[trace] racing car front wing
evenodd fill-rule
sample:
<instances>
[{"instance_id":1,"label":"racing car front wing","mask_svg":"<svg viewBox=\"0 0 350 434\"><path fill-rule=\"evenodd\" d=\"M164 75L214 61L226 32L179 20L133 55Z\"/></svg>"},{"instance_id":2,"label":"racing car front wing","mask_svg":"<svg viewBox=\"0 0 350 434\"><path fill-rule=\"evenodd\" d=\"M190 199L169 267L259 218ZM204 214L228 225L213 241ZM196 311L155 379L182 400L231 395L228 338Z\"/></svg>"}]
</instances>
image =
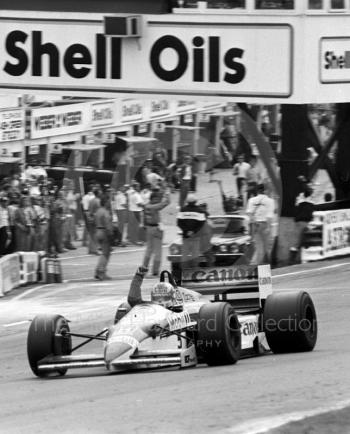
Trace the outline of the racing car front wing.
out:
<instances>
[{"instance_id":1,"label":"racing car front wing","mask_svg":"<svg viewBox=\"0 0 350 434\"><path fill-rule=\"evenodd\" d=\"M133 369L156 368L168 366L179 366L183 368L197 365L196 351L194 345L189 346L191 347L179 350L135 351L129 358L112 360L108 365L105 361L103 356L95 354L59 356L47 356L38 363L38 370L42 372L54 372L66 369L105 367L111 371Z\"/></svg>"}]
</instances>

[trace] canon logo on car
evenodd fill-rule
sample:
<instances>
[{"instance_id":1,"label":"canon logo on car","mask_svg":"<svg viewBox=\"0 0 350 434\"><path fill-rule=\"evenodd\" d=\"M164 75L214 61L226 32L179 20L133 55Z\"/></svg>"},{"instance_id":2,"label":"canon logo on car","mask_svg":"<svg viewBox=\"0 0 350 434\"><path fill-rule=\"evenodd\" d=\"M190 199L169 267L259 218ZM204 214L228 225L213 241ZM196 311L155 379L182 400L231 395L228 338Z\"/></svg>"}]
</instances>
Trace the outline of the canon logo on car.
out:
<instances>
[{"instance_id":1,"label":"canon logo on car","mask_svg":"<svg viewBox=\"0 0 350 434\"><path fill-rule=\"evenodd\" d=\"M252 266L246 266L244 267L218 268L204 269L197 269L193 271L189 271L185 270L184 275L184 281L188 280L194 282L200 283L201 282L213 282L236 281L249 280L253 279L257 279L257 271L256 267Z\"/></svg>"}]
</instances>

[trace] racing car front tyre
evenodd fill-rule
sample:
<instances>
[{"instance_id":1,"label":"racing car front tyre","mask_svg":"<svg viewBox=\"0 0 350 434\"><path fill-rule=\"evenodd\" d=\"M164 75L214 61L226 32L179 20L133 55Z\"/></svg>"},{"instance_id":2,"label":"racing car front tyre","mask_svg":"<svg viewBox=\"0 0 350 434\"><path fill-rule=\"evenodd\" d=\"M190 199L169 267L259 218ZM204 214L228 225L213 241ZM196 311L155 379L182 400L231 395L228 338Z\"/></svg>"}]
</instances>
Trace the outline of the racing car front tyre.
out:
<instances>
[{"instance_id":1,"label":"racing car front tyre","mask_svg":"<svg viewBox=\"0 0 350 434\"><path fill-rule=\"evenodd\" d=\"M27 353L30 366L34 374L39 377L45 377L48 373L38 370L38 362L45 357L49 356L66 355L71 354L72 345L70 336L64 336L62 332L70 332L67 320L60 315L49 315L39 315L34 318L29 328L27 339ZM64 375L68 369L60 369L56 371L59 375Z\"/></svg>"},{"instance_id":2,"label":"racing car front tyre","mask_svg":"<svg viewBox=\"0 0 350 434\"><path fill-rule=\"evenodd\" d=\"M207 303L200 308L198 318L198 332L196 345L199 358L209 365L213 366L218 365L232 364L236 363L240 356L241 346L241 338L240 325L236 313L230 304L225 302Z\"/></svg>"},{"instance_id":3,"label":"racing car front tyre","mask_svg":"<svg viewBox=\"0 0 350 434\"><path fill-rule=\"evenodd\" d=\"M303 352L313 350L317 340L317 321L315 308L312 300L309 294L304 291L288 291L284 292L277 292L268 296L265 303L263 315L263 325L269 347L274 353Z\"/></svg>"}]
</instances>

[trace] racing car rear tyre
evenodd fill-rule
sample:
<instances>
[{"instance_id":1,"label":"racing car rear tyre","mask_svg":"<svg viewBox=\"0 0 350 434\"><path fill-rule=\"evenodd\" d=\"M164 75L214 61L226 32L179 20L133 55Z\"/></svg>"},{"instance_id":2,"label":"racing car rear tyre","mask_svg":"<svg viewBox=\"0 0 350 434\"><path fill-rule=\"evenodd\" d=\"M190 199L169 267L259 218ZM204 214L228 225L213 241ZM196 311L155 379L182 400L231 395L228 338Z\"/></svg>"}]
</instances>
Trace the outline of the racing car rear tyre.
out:
<instances>
[{"instance_id":1,"label":"racing car rear tyre","mask_svg":"<svg viewBox=\"0 0 350 434\"><path fill-rule=\"evenodd\" d=\"M317 321L315 308L312 299L308 293L304 291L289 291L274 293L268 296L265 303L263 317L263 325L268 344L274 353L301 352L309 351L313 350L317 340Z\"/></svg>"},{"instance_id":2,"label":"racing car rear tyre","mask_svg":"<svg viewBox=\"0 0 350 434\"><path fill-rule=\"evenodd\" d=\"M51 315L39 315L34 318L29 328L27 339L27 353L30 366L34 374L39 377L46 377L48 373L38 370L38 362L45 357L50 355L54 356L59 355L67 355L71 354L72 345L71 340L71 336L63 336L62 331L70 332L67 320L60 315ZM64 375L68 369L60 369L56 371L59 375Z\"/></svg>"},{"instance_id":3,"label":"racing car rear tyre","mask_svg":"<svg viewBox=\"0 0 350 434\"><path fill-rule=\"evenodd\" d=\"M241 346L241 338L240 325L236 314L233 308L229 303L223 302L207 303L200 308L198 316L198 335L196 345L199 358L209 365L213 366L218 365L232 364L236 363L240 356Z\"/></svg>"}]
</instances>

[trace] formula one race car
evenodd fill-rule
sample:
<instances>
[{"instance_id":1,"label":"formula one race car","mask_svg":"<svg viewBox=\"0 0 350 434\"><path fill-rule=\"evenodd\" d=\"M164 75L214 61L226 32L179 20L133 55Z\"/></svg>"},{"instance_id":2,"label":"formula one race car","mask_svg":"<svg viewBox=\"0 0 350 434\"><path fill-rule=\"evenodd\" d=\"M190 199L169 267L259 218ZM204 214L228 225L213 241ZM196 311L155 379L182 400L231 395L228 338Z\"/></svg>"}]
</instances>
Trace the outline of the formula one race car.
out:
<instances>
[{"instance_id":1,"label":"formula one race car","mask_svg":"<svg viewBox=\"0 0 350 434\"><path fill-rule=\"evenodd\" d=\"M317 341L317 324L315 308L310 295L304 291L284 291L272 293L270 265L251 266L186 269L181 279L185 288L177 287L171 274L166 271L161 272L160 281L173 288L175 302L169 308L155 302L143 302L132 307L127 303L122 303L116 310L114 324L94 335L74 333L70 331L68 320L59 315L39 315L32 320L28 333L27 346L29 364L34 374L41 377L51 374L64 375L69 368L103 367L110 371L117 371L175 366L185 368L201 363L212 365L234 364L243 356L259 355L268 351L276 353L312 351ZM92 340L104 340L104 350L99 354L71 354ZM72 347L72 337L86 338L82 343Z\"/></svg>"}]
</instances>

